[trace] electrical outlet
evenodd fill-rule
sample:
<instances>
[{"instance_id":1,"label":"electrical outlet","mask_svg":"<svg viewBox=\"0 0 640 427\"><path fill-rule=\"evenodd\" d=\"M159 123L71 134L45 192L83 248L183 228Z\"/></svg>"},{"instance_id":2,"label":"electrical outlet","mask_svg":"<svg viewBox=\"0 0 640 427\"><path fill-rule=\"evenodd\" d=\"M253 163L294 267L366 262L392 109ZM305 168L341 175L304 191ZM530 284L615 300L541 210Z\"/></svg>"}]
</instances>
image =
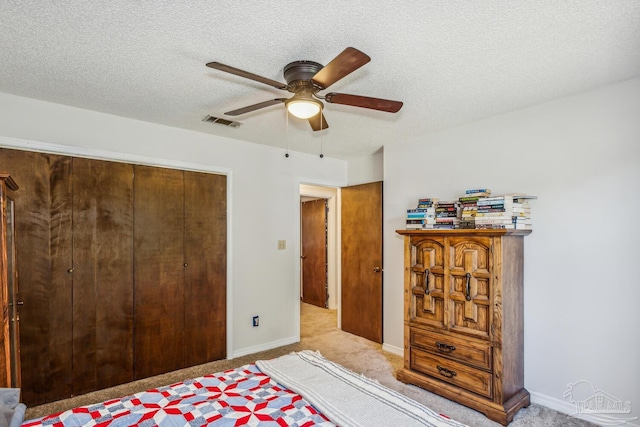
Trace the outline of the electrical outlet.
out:
<instances>
[{"instance_id":1,"label":"electrical outlet","mask_svg":"<svg viewBox=\"0 0 640 427\"><path fill-rule=\"evenodd\" d=\"M258 327L259 325L259 316L253 316L252 320L253 322L253 327Z\"/></svg>"},{"instance_id":2,"label":"electrical outlet","mask_svg":"<svg viewBox=\"0 0 640 427\"><path fill-rule=\"evenodd\" d=\"M286 248L286 240L278 240L277 245L277 249L280 250L285 250Z\"/></svg>"}]
</instances>

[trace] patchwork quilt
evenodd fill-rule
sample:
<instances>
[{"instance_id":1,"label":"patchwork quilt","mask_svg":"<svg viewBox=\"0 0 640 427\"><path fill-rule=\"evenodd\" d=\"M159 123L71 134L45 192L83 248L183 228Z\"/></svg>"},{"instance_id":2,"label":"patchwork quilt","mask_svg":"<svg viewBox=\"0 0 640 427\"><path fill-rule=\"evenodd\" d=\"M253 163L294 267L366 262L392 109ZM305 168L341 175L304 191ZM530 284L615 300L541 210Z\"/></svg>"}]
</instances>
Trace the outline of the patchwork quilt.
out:
<instances>
[{"instance_id":1,"label":"patchwork quilt","mask_svg":"<svg viewBox=\"0 0 640 427\"><path fill-rule=\"evenodd\" d=\"M84 406L24 422L22 427L127 426L154 426L167 427L190 426L215 426L220 427L243 426L270 427L284 426L301 427L317 426L366 427L465 427L464 425L439 414L395 391L326 359L317 352L301 351L267 361L263 360L239 368L184 381L179 383L92 405Z\"/></svg>"},{"instance_id":2,"label":"patchwork quilt","mask_svg":"<svg viewBox=\"0 0 640 427\"><path fill-rule=\"evenodd\" d=\"M23 427L117 426L203 426L207 425L224 427L239 426L336 426L299 395L281 386L257 369L254 363L235 369L210 375L139 393L119 399L115 399L92 405L76 408L23 423Z\"/></svg>"}]
</instances>

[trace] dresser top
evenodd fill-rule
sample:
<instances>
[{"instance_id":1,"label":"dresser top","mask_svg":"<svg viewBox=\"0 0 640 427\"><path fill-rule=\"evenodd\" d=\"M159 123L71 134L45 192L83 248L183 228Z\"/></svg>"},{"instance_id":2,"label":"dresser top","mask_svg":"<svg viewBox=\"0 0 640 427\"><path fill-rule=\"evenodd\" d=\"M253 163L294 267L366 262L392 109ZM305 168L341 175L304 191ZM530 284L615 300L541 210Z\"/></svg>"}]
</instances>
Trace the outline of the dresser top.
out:
<instances>
[{"instance_id":1,"label":"dresser top","mask_svg":"<svg viewBox=\"0 0 640 427\"><path fill-rule=\"evenodd\" d=\"M529 234L533 231L531 230L498 229L431 229L415 230L401 229L396 231L397 233L403 235L431 235L448 236L465 235L488 236L524 236Z\"/></svg>"}]
</instances>

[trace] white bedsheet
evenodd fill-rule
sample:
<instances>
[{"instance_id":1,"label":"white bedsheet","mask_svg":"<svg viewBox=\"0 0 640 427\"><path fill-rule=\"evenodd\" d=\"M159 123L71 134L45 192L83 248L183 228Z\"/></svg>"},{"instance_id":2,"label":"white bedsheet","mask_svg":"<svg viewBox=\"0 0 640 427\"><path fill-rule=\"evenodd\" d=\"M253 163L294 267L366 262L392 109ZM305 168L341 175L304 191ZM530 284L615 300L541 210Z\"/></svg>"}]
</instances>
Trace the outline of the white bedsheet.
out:
<instances>
[{"instance_id":1,"label":"white bedsheet","mask_svg":"<svg viewBox=\"0 0 640 427\"><path fill-rule=\"evenodd\" d=\"M349 370L322 357L320 353L306 350L270 360L264 360L255 362L258 368L277 382L302 396L317 408L333 422L343 427L388 427L392 426L413 427L443 427L447 426L464 427L464 425L440 415L423 405L370 379Z\"/></svg>"}]
</instances>

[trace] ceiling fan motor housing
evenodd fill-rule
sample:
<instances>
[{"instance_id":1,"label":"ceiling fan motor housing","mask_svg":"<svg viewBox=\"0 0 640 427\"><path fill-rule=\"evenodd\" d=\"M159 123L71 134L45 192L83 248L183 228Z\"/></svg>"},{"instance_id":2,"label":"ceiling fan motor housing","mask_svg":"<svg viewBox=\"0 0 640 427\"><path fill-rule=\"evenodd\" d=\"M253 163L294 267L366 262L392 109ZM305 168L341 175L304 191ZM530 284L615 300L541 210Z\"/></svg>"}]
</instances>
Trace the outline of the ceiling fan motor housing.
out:
<instances>
[{"instance_id":1,"label":"ceiling fan motor housing","mask_svg":"<svg viewBox=\"0 0 640 427\"><path fill-rule=\"evenodd\" d=\"M315 74L321 70L324 66L316 62L310 61L295 61L290 63L284 67L284 77L289 86L295 87L297 82L307 82L311 80Z\"/></svg>"}]
</instances>

